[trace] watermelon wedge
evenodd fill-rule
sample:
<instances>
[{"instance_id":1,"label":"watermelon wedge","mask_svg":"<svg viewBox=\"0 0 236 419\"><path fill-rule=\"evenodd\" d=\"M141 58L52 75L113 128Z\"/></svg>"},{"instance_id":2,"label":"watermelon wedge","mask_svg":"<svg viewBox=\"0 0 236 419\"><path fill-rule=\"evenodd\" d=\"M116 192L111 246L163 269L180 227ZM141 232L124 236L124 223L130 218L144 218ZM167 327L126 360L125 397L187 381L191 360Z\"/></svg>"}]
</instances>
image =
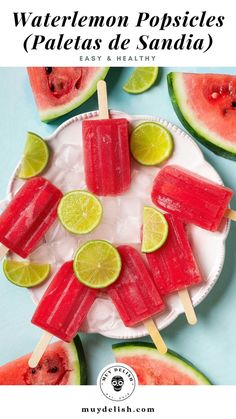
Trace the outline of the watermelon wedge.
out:
<instances>
[{"instance_id":1,"label":"watermelon wedge","mask_svg":"<svg viewBox=\"0 0 236 419\"><path fill-rule=\"evenodd\" d=\"M70 344L59 341L50 345L36 368L32 369L28 366L29 354L6 364L0 367L0 385L79 385L86 384L86 364L82 344L78 334Z\"/></svg>"},{"instance_id":2,"label":"watermelon wedge","mask_svg":"<svg viewBox=\"0 0 236 419\"><path fill-rule=\"evenodd\" d=\"M112 348L115 356L116 362L128 364L136 372L138 379L140 385L212 385L208 378L204 375L194 366L178 354L170 350L164 355L160 355L154 344L143 342L125 342L112 345Z\"/></svg>"},{"instance_id":3,"label":"watermelon wedge","mask_svg":"<svg viewBox=\"0 0 236 419\"><path fill-rule=\"evenodd\" d=\"M28 73L31 86L39 112L40 118L43 122L48 122L65 114L76 108L92 96L96 90L98 80L104 79L109 69L108 67L28 67Z\"/></svg>"},{"instance_id":4,"label":"watermelon wedge","mask_svg":"<svg viewBox=\"0 0 236 419\"><path fill-rule=\"evenodd\" d=\"M236 160L236 76L219 74L201 74L172 72L167 75L169 92L174 109L181 122L192 135L216 154L229 159Z\"/></svg>"}]
</instances>

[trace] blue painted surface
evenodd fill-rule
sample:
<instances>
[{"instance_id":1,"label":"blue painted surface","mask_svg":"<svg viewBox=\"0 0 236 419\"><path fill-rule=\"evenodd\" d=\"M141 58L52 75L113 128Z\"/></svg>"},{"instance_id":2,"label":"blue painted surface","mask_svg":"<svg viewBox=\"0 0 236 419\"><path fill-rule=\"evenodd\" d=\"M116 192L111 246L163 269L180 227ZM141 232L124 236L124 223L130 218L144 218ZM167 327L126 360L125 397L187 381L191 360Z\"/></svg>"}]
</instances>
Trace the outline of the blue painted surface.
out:
<instances>
[{"instance_id":1,"label":"blue painted surface","mask_svg":"<svg viewBox=\"0 0 236 419\"><path fill-rule=\"evenodd\" d=\"M169 347L180 353L198 366L215 384L236 384L236 359L235 355L236 341L236 328L235 324L236 312L236 253L235 249L236 237L236 222L231 227L227 243L225 264L218 282L210 294L197 309L199 321L196 327L187 326L184 316L180 316L174 323L162 333ZM28 130L37 132L40 136L47 136L65 119L78 113L78 110L52 123L47 125L40 122L26 73L25 68L0 68L1 83L0 108L1 113L0 166L0 199L4 198L9 178L21 156L25 141L25 135ZM5 363L32 350L40 335L40 331L29 323L34 309L34 305L26 290L11 285L0 271L0 365ZM171 69L162 69L157 85L144 94L136 96L126 94L121 88L123 84L132 70L128 68L124 69L111 69L108 76L109 102L111 108L121 110L131 114L144 114L157 115L181 126L172 108L167 92L166 75ZM89 371L89 384L95 384L97 375L101 368L114 360L111 345L118 341L94 335L82 335ZM236 179L235 175L236 163L217 156L202 146L200 146L206 158L218 171L227 185L236 191ZM236 68L191 68L190 71L209 72L236 73ZM80 108L80 112L85 112L97 108L95 96ZM236 197L232 204L236 209ZM177 68L179 71L188 69ZM150 341L149 337L142 340Z\"/></svg>"}]
</instances>

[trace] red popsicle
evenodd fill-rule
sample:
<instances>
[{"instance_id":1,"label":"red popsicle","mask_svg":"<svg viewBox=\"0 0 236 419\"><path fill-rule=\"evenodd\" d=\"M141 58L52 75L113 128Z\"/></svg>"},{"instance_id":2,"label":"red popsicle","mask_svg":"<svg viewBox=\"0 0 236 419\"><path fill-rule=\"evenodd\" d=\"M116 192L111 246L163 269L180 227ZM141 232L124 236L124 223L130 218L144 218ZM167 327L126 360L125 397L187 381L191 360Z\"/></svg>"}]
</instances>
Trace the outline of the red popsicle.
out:
<instances>
[{"instance_id":1,"label":"red popsicle","mask_svg":"<svg viewBox=\"0 0 236 419\"><path fill-rule=\"evenodd\" d=\"M41 177L36 177L26 182L21 188L0 216L0 232L1 252L2 257L6 254L9 249L23 258L25 258L33 251L37 244L55 220L57 216L57 207L62 195L61 191L45 178Z\"/></svg>"},{"instance_id":2,"label":"red popsicle","mask_svg":"<svg viewBox=\"0 0 236 419\"><path fill-rule=\"evenodd\" d=\"M142 257L136 249L127 245L117 247L122 260L122 267L120 275L117 281L106 289L118 311L125 325L129 327L134 326L143 321L159 351L165 353L167 349L151 317L164 310L165 306L160 296L154 281L144 262Z\"/></svg>"},{"instance_id":3,"label":"red popsicle","mask_svg":"<svg viewBox=\"0 0 236 419\"><path fill-rule=\"evenodd\" d=\"M191 223L211 231L218 230L224 216L236 220L236 212L228 209L229 203L233 195L233 190L218 184L190 171L175 165L169 165L161 169L155 179L151 195L153 203L163 210L177 216L187 223Z\"/></svg>"},{"instance_id":4,"label":"red popsicle","mask_svg":"<svg viewBox=\"0 0 236 419\"><path fill-rule=\"evenodd\" d=\"M161 295L165 296L178 291L182 301L182 296L187 302L188 296L185 295L188 287L202 283L202 278L186 234L185 226L182 221L178 218L168 214L165 214L168 224L168 236L166 241L162 247L151 253L147 253L146 256L149 266L156 284ZM196 322L195 315L191 309L190 318L190 324L194 324Z\"/></svg>"},{"instance_id":5,"label":"red popsicle","mask_svg":"<svg viewBox=\"0 0 236 419\"><path fill-rule=\"evenodd\" d=\"M34 367L38 363L53 335L67 342L71 341L77 333L81 325L92 305L97 295L97 290L87 287L79 282L73 271L73 260L63 264L56 274L41 300L32 318L32 323L42 329L46 332L36 348L29 362L30 367Z\"/></svg>"},{"instance_id":6,"label":"red popsicle","mask_svg":"<svg viewBox=\"0 0 236 419\"><path fill-rule=\"evenodd\" d=\"M131 181L130 166L129 137L129 131L128 122L126 118L114 119L109 119L107 104L106 85L104 81L100 81L97 86L99 103L99 119L89 120L82 121L83 141L83 147L86 183L89 191L97 195L117 195L126 191L129 187Z\"/></svg>"}]
</instances>

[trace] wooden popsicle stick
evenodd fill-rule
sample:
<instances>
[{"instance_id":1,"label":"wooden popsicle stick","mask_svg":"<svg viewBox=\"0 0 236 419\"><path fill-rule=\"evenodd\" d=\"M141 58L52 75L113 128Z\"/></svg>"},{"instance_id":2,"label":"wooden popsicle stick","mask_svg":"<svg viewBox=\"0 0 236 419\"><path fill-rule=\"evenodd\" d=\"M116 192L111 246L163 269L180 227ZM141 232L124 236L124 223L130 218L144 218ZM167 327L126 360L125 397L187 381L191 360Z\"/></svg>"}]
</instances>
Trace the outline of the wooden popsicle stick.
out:
<instances>
[{"instance_id":1,"label":"wooden popsicle stick","mask_svg":"<svg viewBox=\"0 0 236 419\"><path fill-rule=\"evenodd\" d=\"M194 325L197 323L197 319L193 305L188 291L187 288L178 291L179 296L183 306L187 320L190 325Z\"/></svg>"},{"instance_id":2,"label":"wooden popsicle stick","mask_svg":"<svg viewBox=\"0 0 236 419\"><path fill-rule=\"evenodd\" d=\"M107 98L107 93L106 82L102 80L99 80L97 84L98 105L99 107L99 118L102 119L109 119L108 103Z\"/></svg>"},{"instance_id":3,"label":"wooden popsicle stick","mask_svg":"<svg viewBox=\"0 0 236 419\"><path fill-rule=\"evenodd\" d=\"M234 221L236 221L236 211L231 209L228 209L225 213L225 217L230 219Z\"/></svg>"},{"instance_id":4,"label":"wooden popsicle stick","mask_svg":"<svg viewBox=\"0 0 236 419\"><path fill-rule=\"evenodd\" d=\"M47 332L44 332L34 350L28 362L29 367L32 368L36 368L45 351L51 340L53 336L53 335Z\"/></svg>"},{"instance_id":5,"label":"wooden popsicle stick","mask_svg":"<svg viewBox=\"0 0 236 419\"><path fill-rule=\"evenodd\" d=\"M148 332L152 339L159 353L163 355L167 352L167 347L155 323L152 318L150 318L148 319L143 321L144 325L148 331Z\"/></svg>"},{"instance_id":6,"label":"wooden popsicle stick","mask_svg":"<svg viewBox=\"0 0 236 419\"><path fill-rule=\"evenodd\" d=\"M1 261L8 252L10 250L1 243L0 244L0 259Z\"/></svg>"}]
</instances>

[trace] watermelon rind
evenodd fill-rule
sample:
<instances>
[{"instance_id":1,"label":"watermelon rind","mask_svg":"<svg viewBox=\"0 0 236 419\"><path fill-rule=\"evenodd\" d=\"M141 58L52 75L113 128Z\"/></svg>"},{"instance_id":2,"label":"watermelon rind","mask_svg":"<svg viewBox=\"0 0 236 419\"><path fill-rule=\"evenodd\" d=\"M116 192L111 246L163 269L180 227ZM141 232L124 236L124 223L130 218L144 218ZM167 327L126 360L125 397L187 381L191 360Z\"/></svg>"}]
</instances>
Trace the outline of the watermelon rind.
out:
<instances>
[{"instance_id":1,"label":"watermelon rind","mask_svg":"<svg viewBox=\"0 0 236 419\"><path fill-rule=\"evenodd\" d=\"M101 67L101 68L97 73L95 78L93 78L93 83L91 84L89 88L85 88L78 96L74 98L74 100L67 104L64 104L55 108L53 108L50 110L43 111L39 111L39 115L42 122L49 122L72 111L81 105L86 101L96 92L97 88L97 81L105 79L110 67Z\"/></svg>"},{"instance_id":2,"label":"watermelon rind","mask_svg":"<svg viewBox=\"0 0 236 419\"><path fill-rule=\"evenodd\" d=\"M226 158L233 160L236 160L236 147L222 137L218 136L217 137L217 133L209 131L206 126L201 125L200 121L196 119L189 106L188 106L182 75L185 73L176 72L172 72L167 75L168 89L173 107L178 117L185 128L189 131L191 135L217 155Z\"/></svg>"},{"instance_id":3,"label":"watermelon rind","mask_svg":"<svg viewBox=\"0 0 236 419\"><path fill-rule=\"evenodd\" d=\"M72 342L68 343L59 340L51 344L50 344L38 366L33 373L28 365L30 354L29 353L0 366L0 385L83 385L87 384L87 375L86 362L82 344L79 336L77 335ZM59 376L57 371L50 371L50 366L56 366L59 359L61 363L59 372ZM39 375L36 375L38 369Z\"/></svg>"},{"instance_id":4,"label":"watermelon rind","mask_svg":"<svg viewBox=\"0 0 236 419\"><path fill-rule=\"evenodd\" d=\"M74 372L70 374L70 383L67 384L76 385L86 385L87 383L87 372L85 356L81 340L79 336L80 335L76 335L72 342L68 344L70 364L71 364L73 371Z\"/></svg>"},{"instance_id":5,"label":"watermelon rind","mask_svg":"<svg viewBox=\"0 0 236 419\"><path fill-rule=\"evenodd\" d=\"M200 371L191 363L183 357L172 350L168 349L168 352L164 355L159 354L154 344L146 342L121 342L123 343L113 344L112 349L116 358L132 356L144 356L144 355L157 360L162 360L167 363L181 371L188 376L193 379L200 385L212 385L212 382Z\"/></svg>"}]
</instances>

